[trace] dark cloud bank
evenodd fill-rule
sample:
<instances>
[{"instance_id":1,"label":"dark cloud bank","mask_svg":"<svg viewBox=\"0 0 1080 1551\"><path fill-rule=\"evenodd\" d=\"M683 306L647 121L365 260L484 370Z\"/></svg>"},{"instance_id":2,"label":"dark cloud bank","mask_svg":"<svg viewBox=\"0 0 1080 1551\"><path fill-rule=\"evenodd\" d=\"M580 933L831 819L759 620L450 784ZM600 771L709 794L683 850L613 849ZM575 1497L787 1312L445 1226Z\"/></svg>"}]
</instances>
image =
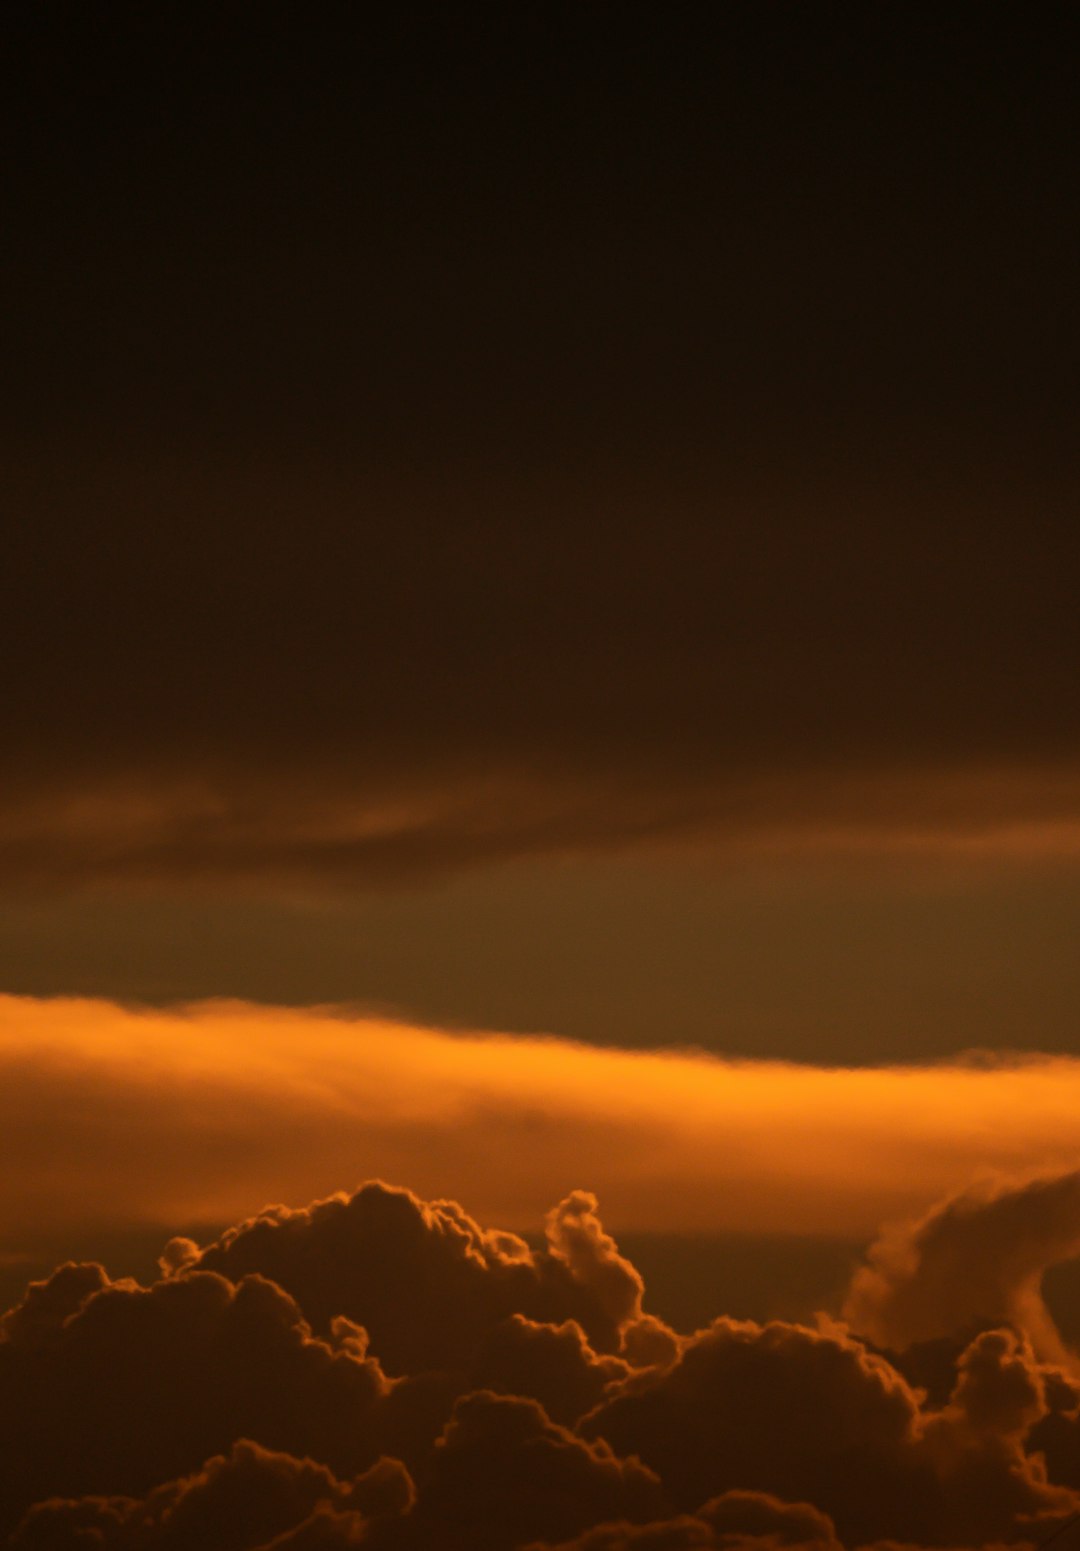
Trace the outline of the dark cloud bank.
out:
<instances>
[{"instance_id":1,"label":"dark cloud bank","mask_svg":"<svg viewBox=\"0 0 1080 1551\"><path fill-rule=\"evenodd\" d=\"M1075 261L1061 216L1075 197L1075 13L1045 5L1033 27L956 7L745 7L655 16L623 7L322 9L299 25L290 7L149 8L108 22L79 6L11 6L11 285L0 454L12 494L0 647L8 664L0 857L11 886L387 883L510 859L706 834L745 842L792 828L960 832L1076 821Z\"/></svg>"},{"instance_id":2,"label":"dark cloud bank","mask_svg":"<svg viewBox=\"0 0 1080 1551\"><path fill-rule=\"evenodd\" d=\"M954 1199L901 1235L881 1241L850 1291L847 1325L751 1324L722 1316L694 1334L675 1333L645 1310L643 1280L602 1227L594 1197L576 1191L548 1215L543 1251L511 1234L484 1230L453 1201L427 1202L378 1182L300 1210L272 1207L206 1246L172 1239L153 1286L111 1280L100 1265L68 1263L31 1287L0 1323L0 1532L17 1551L314 1548L368 1545L375 1551L500 1551L533 1545L588 1550L705 1548L1037 1545L1080 1509L1080 1389L1067 1352L1047 1361L1045 1327L1032 1338L1023 1322L1045 1264L1075 1249L1080 1219L1073 1176ZM980 1302L979 1269L1013 1219L1031 1224L1021 1253L1003 1260L990 1302ZM925 1307L945 1263L952 1267L953 1297L935 1325L911 1312ZM902 1350L892 1337L908 1330L920 1338Z\"/></svg>"}]
</instances>

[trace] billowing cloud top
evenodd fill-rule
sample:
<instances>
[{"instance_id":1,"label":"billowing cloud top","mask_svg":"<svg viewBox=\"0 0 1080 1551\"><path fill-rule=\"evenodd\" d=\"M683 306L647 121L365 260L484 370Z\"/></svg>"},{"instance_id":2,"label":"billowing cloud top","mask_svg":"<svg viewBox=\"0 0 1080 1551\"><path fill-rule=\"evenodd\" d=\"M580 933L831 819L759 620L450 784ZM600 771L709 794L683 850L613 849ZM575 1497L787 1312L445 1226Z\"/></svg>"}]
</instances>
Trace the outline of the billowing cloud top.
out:
<instances>
[{"instance_id":1,"label":"billowing cloud top","mask_svg":"<svg viewBox=\"0 0 1080 1551\"><path fill-rule=\"evenodd\" d=\"M721 1316L695 1334L678 1334L643 1310L644 1283L602 1228L592 1196L576 1191L549 1214L546 1250L480 1226L454 1201L423 1202L406 1191L371 1182L352 1195L259 1215L204 1247L180 1238L163 1250L163 1278L149 1287L110 1279L101 1266L68 1264L30 1287L0 1325L0 1528L20 1551L96 1546L117 1551L213 1546L223 1551L340 1546L506 1550L537 1544L587 1548L804 1545L830 1551L888 1541L920 1546L1027 1545L1065 1526L1080 1509L1080 1387L1066 1367L1041 1361L1015 1322L954 1341L944 1396L935 1404L905 1376L906 1353L887 1355L841 1325L740 1322ZM1000 1196L981 1218L992 1242ZM974 1210L963 1241L980 1237Z\"/></svg>"}]
</instances>

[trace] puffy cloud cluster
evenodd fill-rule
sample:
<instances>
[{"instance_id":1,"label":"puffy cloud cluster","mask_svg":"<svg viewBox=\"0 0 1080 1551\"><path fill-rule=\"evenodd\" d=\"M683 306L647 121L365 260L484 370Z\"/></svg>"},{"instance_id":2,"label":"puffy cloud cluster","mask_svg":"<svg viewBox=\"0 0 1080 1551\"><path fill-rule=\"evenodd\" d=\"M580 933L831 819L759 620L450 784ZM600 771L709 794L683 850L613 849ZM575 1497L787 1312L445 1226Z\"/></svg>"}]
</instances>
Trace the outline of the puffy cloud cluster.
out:
<instances>
[{"instance_id":1,"label":"puffy cloud cluster","mask_svg":"<svg viewBox=\"0 0 1080 1551\"><path fill-rule=\"evenodd\" d=\"M0 1323L0 1530L16 1551L181 1551L315 1551L362 1544L374 1551L508 1551L525 1546L595 1551L802 1547L828 1551L892 1542L924 1547L1035 1544L1080 1512L1080 1386L1041 1357L1021 1328L1007 1322L934 1348L942 1394L934 1399L911 1376L926 1352L887 1354L841 1324L742 1323L722 1316L694 1335L677 1334L644 1310L644 1281L603 1228L594 1196L575 1191L547 1216L545 1247L481 1227L459 1206L375 1183L299 1210L271 1207L205 1246L174 1238L162 1254L163 1277L149 1287L110 1279L100 1266L67 1264L28 1291Z\"/></svg>"},{"instance_id":2,"label":"puffy cloud cluster","mask_svg":"<svg viewBox=\"0 0 1080 1551\"><path fill-rule=\"evenodd\" d=\"M580 1425L585 1436L605 1436L619 1453L637 1455L659 1473L676 1505L687 1510L715 1494L746 1487L790 1500L810 1500L825 1511L849 1545L895 1538L918 1544L952 1544L1022 1533L1024 1526L1069 1511L1073 1494L1048 1481L1041 1461L1022 1447L1031 1428L1048 1414L1043 1379L1031 1350L1009 1331L986 1333L960 1356L956 1386L946 1408L932 1410L893 1366L838 1326L813 1330L778 1322L763 1326L721 1319L685 1343L678 1363L615 1389Z\"/></svg>"},{"instance_id":3,"label":"puffy cloud cluster","mask_svg":"<svg viewBox=\"0 0 1080 1551\"><path fill-rule=\"evenodd\" d=\"M552 1551L694 1551L698 1548L732 1549L736 1546L799 1547L811 1551L841 1551L831 1520L810 1504L782 1502L764 1493L735 1490L704 1504L696 1513L642 1526L624 1522L597 1526L572 1543L565 1543Z\"/></svg>"},{"instance_id":4,"label":"puffy cloud cluster","mask_svg":"<svg viewBox=\"0 0 1080 1551\"><path fill-rule=\"evenodd\" d=\"M47 1501L32 1508L12 1538L13 1551L81 1544L120 1548L144 1545L215 1547L270 1544L297 1548L356 1544L371 1521L408 1510L414 1498L410 1478L399 1462L384 1459L350 1482L341 1482L327 1469L309 1459L297 1459L240 1439L225 1456L215 1456L192 1476L164 1483L141 1499L119 1496Z\"/></svg>"},{"instance_id":5,"label":"puffy cloud cluster","mask_svg":"<svg viewBox=\"0 0 1080 1551\"><path fill-rule=\"evenodd\" d=\"M226 1452L238 1438L250 1438L267 1448L311 1457L348 1476L365 1469L377 1458L372 1433L375 1412L389 1385L377 1363L365 1355L363 1332L341 1319L325 1340L313 1336L292 1298L270 1281L254 1275L234 1284L215 1274L202 1272L144 1289L132 1283L107 1283L86 1294L93 1272L64 1267L44 1289L36 1289L8 1319L5 1342L0 1343L0 1502L25 1503L59 1494L142 1495L160 1482L195 1472L209 1456Z\"/></svg>"},{"instance_id":6,"label":"puffy cloud cluster","mask_svg":"<svg viewBox=\"0 0 1080 1551\"><path fill-rule=\"evenodd\" d=\"M597 1352L617 1352L625 1337L656 1335L641 1319L643 1281L599 1224L596 1198L578 1190L547 1216L547 1249L536 1254L518 1235L484 1230L453 1201L422 1202L408 1191L371 1183L350 1196L339 1195L302 1210L274 1207L228 1231L219 1241L202 1250L189 1240L177 1239L167 1244L162 1263L165 1272L214 1271L235 1280L253 1272L266 1276L294 1296L315 1330L326 1331L340 1314L364 1326L383 1365L393 1374L414 1373L469 1360L486 1333L514 1313L545 1323L577 1320Z\"/></svg>"}]
</instances>

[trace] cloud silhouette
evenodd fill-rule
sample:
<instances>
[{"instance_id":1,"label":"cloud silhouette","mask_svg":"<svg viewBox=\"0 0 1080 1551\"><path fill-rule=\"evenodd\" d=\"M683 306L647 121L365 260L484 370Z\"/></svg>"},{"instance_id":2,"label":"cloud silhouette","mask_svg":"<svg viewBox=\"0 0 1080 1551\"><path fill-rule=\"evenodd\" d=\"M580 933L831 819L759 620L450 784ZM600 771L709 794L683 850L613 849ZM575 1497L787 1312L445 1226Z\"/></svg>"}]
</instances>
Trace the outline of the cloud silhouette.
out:
<instances>
[{"instance_id":1,"label":"cloud silhouette","mask_svg":"<svg viewBox=\"0 0 1080 1551\"><path fill-rule=\"evenodd\" d=\"M693 1336L680 1336L644 1314L644 1280L604 1229L593 1195L575 1190L546 1216L546 1248L483 1227L460 1206L376 1182L300 1209L269 1208L202 1249L186 1238L168 1242L162 1278L149 1287L110 1279L100 1266L65 1263L0 1319L0 1529L18 1550L250 1551L368 1546L371 1551L509 1551L532 1544L597 1551L796 1546L832 1551L890 1541L921 1547L1026 1545L1060 1527L1080 1506L1080 1384L1040 1357L1026 1335L1008 1325L935 1347L943 1398L936 1404L902 1372L911 1354L886 1355L840 1325L757 1324L721 1317Z\"/></svg>"},{"instance_id":2,"label":"cloud silhouette","mask_svg":"<svg viewBox=\"0 0 1080 1551\"><path fill-rule=\"evenodd\" d=\"M142 1495L156 1484L196 1471L209 1456L226 1453L238 1438L249 1438L265 1447L319 1460L345 1477L367 1468L379 1454L373 1442L374 1413L389 1384L375 1361L366 1356L364 1334L341 1319L324 1339L314 1337L295 1303L281 1288L256 1275L235 1283L203 1271L145 1289L130 1283L109 1283L89 1291L61 1323L41 1319L41 1309L71 1302L95 1280L92 1272L79 1279L68 1266L59 1273L60 1290L36 1289L8 1322L0 1353L0 1533L29 1504L55 1495Z\"/></svg>"},{"instance_id":3,"label":"cloud silhouette","mask_svg":"<svg viewBox=\"0 0 1080 1551\"><path fill-rule=\"evenodd\" d=\"M141 1500L122 1496L47 1501L29 1510L11 1540L12 1551L29 1551L92 1544L110 1551L134 1546L201 1547L209 1551L233 1551L265 1544L318 1544L320 1534L326 1544L352 1544L373 1517L407 1512L414 1498L411 1480L399 1462L383 1459L352 1481L339 1481L329 1470L309 1460L267 1450L245 1438L235 1443L227 1455L213 1457L194 1475L162 1484Z\"/></svg>"},{"instance_id":4,"label":"cloud silhouette","mask_svg":"<svg viewBox=\"0 0 1080 1551\"><path fill-rule=\"evenodd\" d=\"M421 1480L421 1491L406 1543L417 1550L431 1543L490 1550L538 1539L564 1539L601 1520L620 1519L643 1522L663 1516L667 1501L657 1475L637 1461L618 1459L603 1439L587 1440L549 1420L540 1404L532 1400L479 1391L460 1400Z\"/></svg>"},{"instance_id":5,"label":"cloud silhouette","mask_svg":"<svg viewBox=\"0 0 1080 1551\"><path fill-rule=\"evenodd\" d=\"M677 1363L613 1395L581 1423L585 1436L603 1436L622 1454L635 1454L659 1472L679 1508L687 1511L732 1488L760 1490L787 1499L814 1502L834 1519L843 1537L870 1540L902 1524L911 1538L925 1539L931 1528L925 1505L936 1489L931 1469L919 1454L919 1399L895 1370L842 1333L822 1333L778 1322L764 1327L722 1318L686 1343Z\"/></svg>"},{"instance_id":6,"label":"cloud silhouette","mask_svg":"<svg viewBox=\"0 0 1080 1551\"><path fill-rule=\"evenodd\" d=\"M624 1522L596 1526L574 1541L565 1543L552 1551L693 1551L697 1548L735 1548L815 1547L822 1551L840 1551L834 1528L828 1517L808 1503L786 1503L762 1492L732 1491L709 1501L693 1514L641 1526Z\"/></svg>"},{"instance_id":7,"label":"cloud silhouette","mask_svg":"<svg viewBox=\"0 0 1080 1551\"><path fill-rule=\"evenodd\" d=\"M1008 1525L1014 1533L1040 1533L1038 1524L1075 1506L1075 1495L1050 1482L1033 1431L1050 1412L1046 1378L1028 1342L1011 1330L984 1331L961 1353L957 1366L957 1381L949 1401L940 1412L923 1415L923 1445L943 1487L937 1532L942 1542L993 1539Z\"/></svg>"},{"instance_id":8,"label":"cloud silhouette","mask_svg":"<svg viewBox=\"0 0 1080 1551\"><path fill-rule=\"evenodd\" d=\"M814 1330L778 1322L764 1326L723 1319L685 1343L677 1364L645 1373L616 1389L580 1425L585 1436L603 1436L622 1454L635 1454L657 1471L678 1507L684 1508L738 1486L814 1503L832 1518L845 1541L859 1543L896 1536L929 1545L1022 1531L1032 1520L1067 1513L1075 1500L1070 1492L1048 1483L1040 1461L1024 1452L1025 1437L1047 1411L1042 1380L1029 1347L1021 1350L1009 1331L983 1336L960 1358L958 1382L950 1405L941 1412L923 1410L921 1399L893 1366L839 1328Z\"/></svg>"},{"instance_id":9,"label":"cloud silhouette","mask_svg":"<svg viewBox=\"0 0 1080 1551\"><path fill-rule=\"evenodd\" d=\"M411 1192L374 1182L349 1196L339 1195L300 1210L272 1207L228 1232L203 1250L188 1240L172 1240L163 1252L163 1269L175 1277L199 1268L235 1279L254 1272L267 1277L294 1296L315 1330L326 1331L336 1315L344 1315L366 1329L373 1352L388 1372L395 1375L463 1365L475 1353L484 1335L513 1314L544 1324L575 1320L598 1351L617 1353L626 1339L662 1349L674 1339L656 1321L642 1323L643 1281L599 1224L596 1197L576 1191L547 1216L548 1248L534 1252L518 1235L484 1230L454 1201L423 1202Z\"/></svg>"},{"instance_id":10,"label":"cloud silhouette","mask_svg":"<svg viewBox=\"0 0 1080 1551\"><path fill-rule=\"evenodd\" d=\"M469 1387L532 1397L540 1402L552 1420L572 1424L599 1403L606 1390L626 1380L634 1369L620 1357L598 1354L590 1347L582 1327L568 1320L559 1325L538 1323L516 1313L498 1325L485 1337L468 1371ZM677 1350L677 1338L657 1321L662 1338Z\"/></svg>"}]
</instances>

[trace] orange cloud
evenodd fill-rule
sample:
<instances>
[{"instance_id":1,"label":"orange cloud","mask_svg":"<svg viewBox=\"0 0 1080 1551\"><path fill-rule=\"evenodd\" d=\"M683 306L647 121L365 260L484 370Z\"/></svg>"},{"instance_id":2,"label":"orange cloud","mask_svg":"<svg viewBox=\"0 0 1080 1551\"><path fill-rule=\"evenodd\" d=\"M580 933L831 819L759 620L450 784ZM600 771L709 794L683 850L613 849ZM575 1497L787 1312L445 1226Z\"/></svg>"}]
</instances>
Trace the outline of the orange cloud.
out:
<instances>
[{"instance_id":1,"label":"orange cloud","mask_svg":"<svg viewBox=\"0 0 1080 1551\"><path fill-rule=\"evenodd\" d=\"M496 1034L452 1034L329 1009L289 1010L234 1003L208 1003L167 1011L138 1010L97 1001L0 997L0 1108L8 1165L1 1206L8 1225L7 1253L18 1251L20 1234L89 1220L162 1223L233 1219L271 1200L313 1197L370 1175L403 1180L427 1195L454 1194L491 1221L534 1226L550 1203L583 1184L600 1194L607 1220L617 1227L868 1234L884 1220L910 1214L983 1173L1066 1169L1080 1162L1073 1121L1080 1101L1080 1061L1052 1056L998 1064L848 1070L716 1059L699 1053L632 1052Z\"/></svg>"}]
</instances>

